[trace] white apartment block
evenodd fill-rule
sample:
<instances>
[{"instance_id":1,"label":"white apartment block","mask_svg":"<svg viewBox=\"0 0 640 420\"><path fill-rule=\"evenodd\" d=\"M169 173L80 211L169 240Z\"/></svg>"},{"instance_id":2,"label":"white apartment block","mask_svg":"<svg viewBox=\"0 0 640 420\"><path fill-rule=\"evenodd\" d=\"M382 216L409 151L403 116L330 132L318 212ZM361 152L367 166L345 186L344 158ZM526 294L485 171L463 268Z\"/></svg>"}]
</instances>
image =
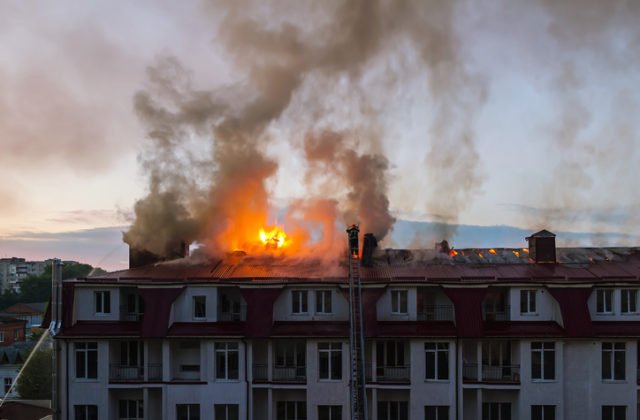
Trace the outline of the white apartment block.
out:
<instances>
[{"instance_id":1,"label":"white apartment block","mask_svg":"<svg viewBox=\"0 0 640 420\"><path fill-rule=\"evenodd\" d=\"M47 261L27 261L23 258L11 257L13 258L0 258L0 285L3 290L12 290L15 292L20 292L20 283L28 277L35 276L43 274L48 263Z\"/></svg>"},{"instance_id":2,"label":"white apartment block","mask_svg":"<svg viewBox=\"0 0 640 420\"><path fill-rule=\"evenodd\" d=\"M636 248L614 249L558 249L557 263L541 263L521 250L461 250L453 257L426 252L390 251L378 253L373 267L361 269L368 412L371 420L634 420L639 418L640 254ZM62 326L56 337L59 367L58 416L63 419L294 420L330 420L350 418L347 268L318 265L285 266L237 255L229 259L198 263L161 263L95 277L66 281L62 285Z\"/></svg>"}]
</instances>

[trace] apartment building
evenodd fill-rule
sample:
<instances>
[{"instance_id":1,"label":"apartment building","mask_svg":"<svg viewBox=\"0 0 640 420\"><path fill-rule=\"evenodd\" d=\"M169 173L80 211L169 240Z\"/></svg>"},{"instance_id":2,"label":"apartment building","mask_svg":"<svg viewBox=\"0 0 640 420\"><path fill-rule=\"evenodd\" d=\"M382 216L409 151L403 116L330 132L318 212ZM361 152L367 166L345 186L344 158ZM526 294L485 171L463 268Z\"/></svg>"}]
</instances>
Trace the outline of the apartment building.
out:
<instances>
[{"instance_id":1,"label":"apartment building","mask_svg":"<svg viewBox=\"0 0 640 420\"><path fill-rule=\"evenodd\" d=\"M631 420L639 415L640 263L639 248L557 249L546 230L538 235L549 239L552 249L530 241L530 249L477 249L437 251L386 250L375 253L373 266L361 269L368 413L372 420L551 420ZM56 336L59 376L57 403L60 419L180 419L330 420L350 418L349 387L349 297L347 265L305 262L293 264L236 253L220 260L195 261L187 260L153 264L95 277L63 281L61 297L61 327Z\"/></svg>"},{"instance_id":2,"label":"apartment building","mask_svg":"<svg viewBox=\"0 0 640 420\"><path fill-rule=\"evenodd\" d=\"M11 290L18 293L20 290L20 283L28 277L35 276L43 274L49 261L27 261L23 258L12 257L10 258L0 258L0 285L3 290Z\"/></svg>"}]
</instances>

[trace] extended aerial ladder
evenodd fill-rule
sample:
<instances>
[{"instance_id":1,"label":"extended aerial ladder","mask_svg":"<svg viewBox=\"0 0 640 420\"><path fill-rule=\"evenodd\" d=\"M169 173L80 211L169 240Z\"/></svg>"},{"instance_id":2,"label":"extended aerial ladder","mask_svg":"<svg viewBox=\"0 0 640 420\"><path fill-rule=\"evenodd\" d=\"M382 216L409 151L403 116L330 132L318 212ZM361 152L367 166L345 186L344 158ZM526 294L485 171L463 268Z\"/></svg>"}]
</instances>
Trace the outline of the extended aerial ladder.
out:
<instances>
[{"instance_id":1,"label":"extended aerial ladder","mask_svg":"<svg viewBox=\"0 0 640 420\"><path fill-rule=\"evenodd\" d=\"M366 383L365 375L364 352L364 335L362 317L362 301L360 273L359 241L358 239L359 229L357 225L352 225L347 229L349 245L349 278L350 334L349 338L350 350L350 376L351 420L368 420L366 393L365 385Z\"/></svg>"}]
</instances>

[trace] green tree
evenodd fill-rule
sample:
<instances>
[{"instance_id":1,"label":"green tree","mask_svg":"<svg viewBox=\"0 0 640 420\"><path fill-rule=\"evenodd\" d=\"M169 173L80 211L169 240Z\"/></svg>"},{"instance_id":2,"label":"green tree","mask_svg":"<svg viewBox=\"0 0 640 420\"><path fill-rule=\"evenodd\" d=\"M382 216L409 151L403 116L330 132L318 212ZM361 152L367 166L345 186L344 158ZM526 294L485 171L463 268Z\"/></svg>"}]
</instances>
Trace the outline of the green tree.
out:
<instances>
[{"instance_id":1,"label":"green tree","mask_svg":"<svg viewBox=\"0 0 640 420\"><path fill-rule=\"evenodd\" d=\"M52 349L40 349L33 355L28 364L23 365L22 371L18 379L17 386L17 391L21 398L26 399L51 399L52 375Z\"/></svg>"}]
</instances>

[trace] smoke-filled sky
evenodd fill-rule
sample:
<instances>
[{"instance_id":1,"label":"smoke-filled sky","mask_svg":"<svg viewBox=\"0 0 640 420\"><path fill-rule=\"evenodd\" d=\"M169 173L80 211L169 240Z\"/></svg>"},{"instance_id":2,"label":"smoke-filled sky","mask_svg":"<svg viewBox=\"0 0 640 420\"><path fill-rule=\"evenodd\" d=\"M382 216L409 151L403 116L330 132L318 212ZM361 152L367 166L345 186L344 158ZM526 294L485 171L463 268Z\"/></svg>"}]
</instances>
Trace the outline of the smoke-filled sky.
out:
<instances>
[{"instance_id":1,"label":"smoke-filled sky","mask_svg":"<svg viewBox=\"0 0 640 420\"><path fill-rule=\"evenodd\" d=\"M0 6L0 234L7 240L35 232L61 232L131 224L137 209L164 227L163 218L180 219L167 236L205 230L211 239L234 230L226 221L238 209L267 204L273 208L292 208L320 219L330 212L339 221L361 221L383 235L392 229L394 218L486 225L504 224L530 228L640 234L640 195L637 191L640 137L640 2L587 0L563 1L414 1L335 1L321 2L208 1L66 2L4 1ZM141 223L131 234L161 233L157 225ZM235 190L249 191L229 203L226 198Z\"/></svg>"}]
</instances>

